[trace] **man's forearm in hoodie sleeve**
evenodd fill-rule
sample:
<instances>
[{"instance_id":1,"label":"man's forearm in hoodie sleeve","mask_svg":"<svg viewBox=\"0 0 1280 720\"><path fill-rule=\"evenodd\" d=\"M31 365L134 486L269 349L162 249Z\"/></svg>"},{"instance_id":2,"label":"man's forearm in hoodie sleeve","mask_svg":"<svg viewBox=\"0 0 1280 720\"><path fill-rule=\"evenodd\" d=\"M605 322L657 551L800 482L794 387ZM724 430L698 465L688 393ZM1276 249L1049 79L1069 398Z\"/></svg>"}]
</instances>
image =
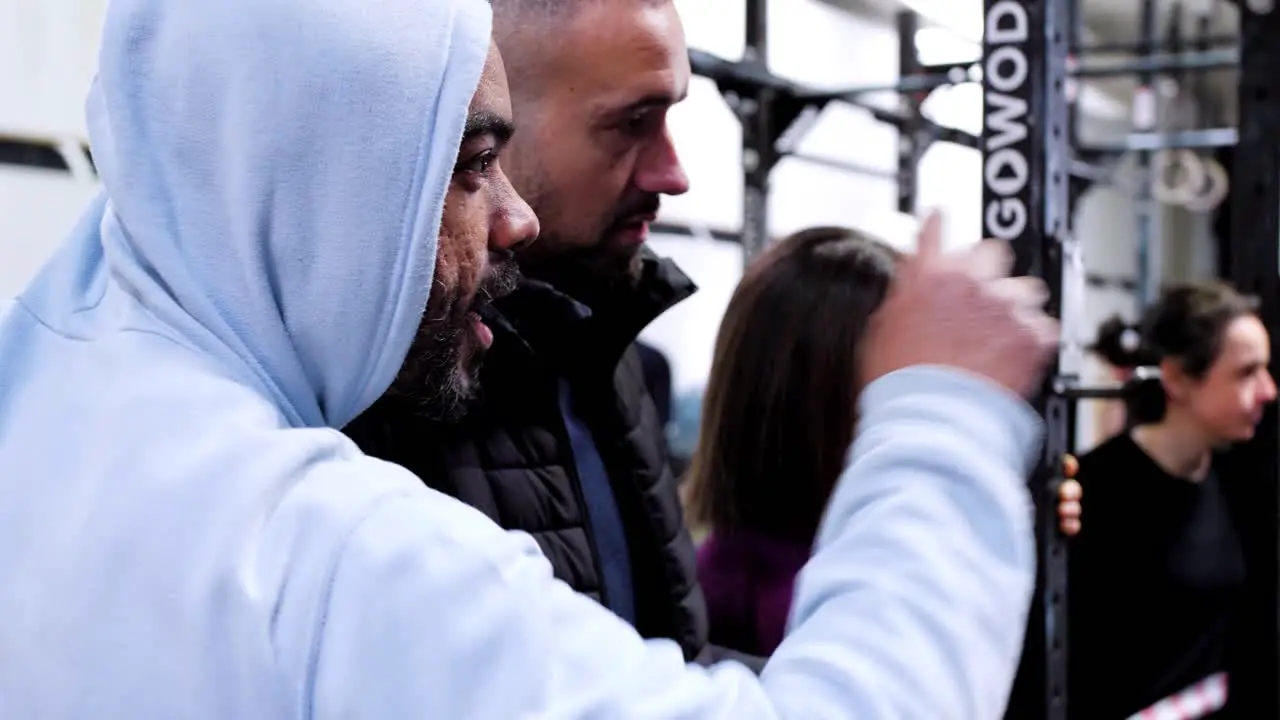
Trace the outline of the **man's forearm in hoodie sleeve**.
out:
<instances>
[{"instance_id":1,"label":"man's forearm in hoodie sleeve","mask_svg":"<svg viewBox=\"0 0 1280 720\"><path fill-rule=\"evenodd\" d=\"M1035 572L1031 506L1025 483L1026 472L1040 439L1040 420L1023 401L982 379L939 368L914 368L885 377L867 388L862 401L862 423L850 463L831 502L812 558L798 578L789 634L764 671L762 680L771 697L787 699L788 717L826 717L834 707L861 707L865 718L1000 718L1017 669Z\"/></svg>"},{"instance_id":2,"label":"man's forearm in hoodie sleeve","mask_svg":"<svg viewBox=\"0 0 1280 720\"><path fill-rule=\"evenodd\" d=\"M1034 550L1028 497L1023 482L1028 459L1038 442L1039 423L1027 406L991 383L951 370L912 367L873 382L863 394L861 432L823 524L815 555L798 580L791 631L759 677L735 662L708 668L685 664L679 647L669 641L642 641L627 624L552 578L548 563L528 536L503 533L478 514L443 496L413 494L386 502L353 532L340 561L304 686L313 687L313 717L586 718L807 718L983 720L1000 717L1016 669L1034 575Z\"/></svg>"}]
</instances>

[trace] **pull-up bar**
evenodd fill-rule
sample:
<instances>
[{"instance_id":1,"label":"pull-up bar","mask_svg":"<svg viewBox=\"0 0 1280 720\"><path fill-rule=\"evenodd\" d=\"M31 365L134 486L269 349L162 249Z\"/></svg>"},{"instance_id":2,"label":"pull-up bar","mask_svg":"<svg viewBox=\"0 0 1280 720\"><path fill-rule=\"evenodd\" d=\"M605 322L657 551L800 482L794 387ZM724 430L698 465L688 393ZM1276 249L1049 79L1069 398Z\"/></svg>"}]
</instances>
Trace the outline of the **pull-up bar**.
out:
<instances>
[{"instance_id":1,"label":"pull-up bar","mask_svg":"<svg viewBox=\"0 0 1280 720\"><path fill-rule=\"evenodd\" d=\"M30 134L0 133L0 165L20 166L50 170L60 170L69 172L75 177L82 180L92 180L95 176L95 170L88 144L80 140L68 137L39 136Z\"/></svg>"},{"instance_id":2,"label":"pull-up bar","mask_svg":"<svg viewBox=\"0 0 1280 720\"><path fill-rule=\"evenodd\" d=\"M1158 54L1116 62L1112 61L1082 64L1068 74L1078 77L1110 77L1125 76L1144 73L1161 73L1177 71L1207 71L1239 68L1239 51L1235 49L1223 49L1191 52Z\"/></svg>"},{"instance_id":3,"label":"pull-up bar","mask_svg":"<svg viewBox=\"0 0 1280 720\"><path fill-rule=\"evenodd\" d=\"M767 67L767 0L746 0L746 40L743 61L731 61L697 49L688 51L692 73L713 80L743 126L742 163L744 178L743 221L741 239L747 258L759 252L769 241L767 199L770 172L784 156L860 174L897 180L900 212L912 212L915 197L916 167L926 148L934 142L948 142L979 149L982 138L972 133L939 125L921 115L920 104L931 90L972 80L977 63L931 66L920 63L915 51L916 16L909 12L898 13L899 54L901 79L895 83L826 90L808 87L774 75ZM800 118L811 118L834 100L861 109L878 121L891 125L899 131L899 156L897 172L794 152L806 128ZM903 98L902 109L888 109L865 102L866 95L894 92Z\"/></svg>"},{"instance_id":4,"label":"pull-up bar","mask_svg":"<svg viewBox=\"0 0 1280 720\"><path fill-rule=\"evenodd\" d=\"M878 93L914 93L928 91L966 81L967 77L958 78L953 74L935 74L906 77L894 84L871 85L832 90L813 89L773 75L760 62L727 60L702 50L690 49L689 56L693 74L714 80L722 93L745 97L760 89L767 89L779 94L786 101L796 102L803 106L822 106L833 101L839 101L866 111L879 121L899 127L909 119L906 114L867 104L862 97ZM945 135L944 141L953 142L975 148L979 147L980 138L972 133L940 127Z\"/></svg>"},{"instance_id":5,"label":"pull-up bar","mask_svg":"<svg viewBox=\"0 0 1280 720\"><path fill-rule=\"evenodd\" d=\"M1237 146L1239 138L1238 129L1231 127L1163 132L1141 132L1128 134L1118 141L1098 143L1090 143L1081 147L1081 151L1107 154L1114 154L1135 151L1153 151L1165 149L1208 149Z\"/></svg>"}]
</instances>

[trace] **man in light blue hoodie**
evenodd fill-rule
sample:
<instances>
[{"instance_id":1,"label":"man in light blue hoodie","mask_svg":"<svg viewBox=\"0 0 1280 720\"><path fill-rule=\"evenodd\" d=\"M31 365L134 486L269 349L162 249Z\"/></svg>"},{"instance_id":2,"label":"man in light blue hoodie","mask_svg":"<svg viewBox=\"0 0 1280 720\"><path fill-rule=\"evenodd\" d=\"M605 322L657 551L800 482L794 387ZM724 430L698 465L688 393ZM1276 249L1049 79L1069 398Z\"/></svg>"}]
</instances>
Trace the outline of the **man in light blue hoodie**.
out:
<instances>
[{"instance_id":1,"label":"man in light blue hoodie","mask_svg":"<svg viewBox=\"0 0 1280 720\"><path fill-rule=\"evenodd\" d=\"M1018 396L1035 388L1054 337L1033 283L1003 279L1008 256L993 245L956 258L939 255L935 227L925 231L919 257L908 261L868 340L860 434L795 597L791 632L759 678L735 663L689 668L673 641L644 641L616 616L557 581L529 536L502 531L478 512L430 490L403 469L365 457L337 431L395 382L427 381L403 363L415 338L464 365L486 336L459 319L496 260L537 231L497 163L509 112L500 59L490 50L488 5L480 0L221 0L115 0L108 7L100 68L88 105L91 137L106 190L0 324L0 718L181 718L187 719L322 718L996 718L1013 677L1034 572L1028 500L1020 478L1037 441L1038 422ZM443 346L424 327L471 328Z\"/></svg>"}]
</instances>

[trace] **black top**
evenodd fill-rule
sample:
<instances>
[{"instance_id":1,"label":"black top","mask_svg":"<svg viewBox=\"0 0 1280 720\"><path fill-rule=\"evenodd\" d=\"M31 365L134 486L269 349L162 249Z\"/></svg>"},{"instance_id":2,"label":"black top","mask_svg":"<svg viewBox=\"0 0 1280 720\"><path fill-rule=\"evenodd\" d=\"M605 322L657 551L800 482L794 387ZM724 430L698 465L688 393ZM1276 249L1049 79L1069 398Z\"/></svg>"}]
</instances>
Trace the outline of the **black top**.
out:
<instances>
[{"instance_id":1,"label":"black top","mask_svg":"<svg viewBox=\"0 0 1280 720\"><path fill-rule=\"evenodd\" d=\"M1069 547L1068 708L1072 720L1121 720L1227 667L1227 640L1244 581L1245 570L1241 544L1217 477L1212 472L1200 483L1171 475L1163 470L1125 432L1081 458L1078 478L1084 488L1082 532Z\"/></svg>"}]
</instances>

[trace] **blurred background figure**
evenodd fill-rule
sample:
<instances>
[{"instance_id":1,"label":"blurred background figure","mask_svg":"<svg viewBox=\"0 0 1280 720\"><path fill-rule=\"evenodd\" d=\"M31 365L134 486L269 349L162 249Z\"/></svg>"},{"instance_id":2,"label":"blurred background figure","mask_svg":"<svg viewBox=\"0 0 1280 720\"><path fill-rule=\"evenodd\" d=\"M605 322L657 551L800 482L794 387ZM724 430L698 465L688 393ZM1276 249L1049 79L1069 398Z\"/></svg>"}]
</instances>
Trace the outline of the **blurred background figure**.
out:
<instances>
[{"instance_id":1,"label":"blurred background figure","mask_svg":"<svg viewBox=\"0 0 1280 720\"><path fill-rule=\"evenodd\" d=\"M1223 476L1217 469L1214 452L1251 439L1267 405L1276 399L1276 387L1268 371L1270 340L1250 301L1225 285L1217 282L1172 287L1148 310L1142 323L1140 357L1159 364L1159 398L1129 405L1128 428L1081 457L1078 476L1085 500L1084 524L1069 553L1069 606L1070 714L1074 720L1124 718L1232 666L1231 641L1246 570L1236 519L1222 485L1251 479Z\"/></svg>"},{"instance_id":2,"label":"blurred background figure","mask_svg":"<svg viewBox=\"0 0 1280 720\"><path fill-rule=\"evenodd\" d=\"M767 656L777 647L785 632L796 575L809 556L822 513L841 470L857 421L857 361L866 325L884 298L900 253L883 243L856 231L835 227L814 227L789 236L770 248L748 269L730 301L718 335L685 490L694 536L700 539L698 574L707 598L711 643L753 655ZM1065 528L1080 526L1079 488L1071 483L1060 496L1059 513Z\"/></svg>"},{"instance_id":3,"label":"blurred background figure","mask_svg":"<svg viewBox=\"0 0 1280 720\"><path fill-rule=\"evenodd\" d=\"M670 362L662 351L644 342L636 341L635 346L640 358L644 379L655 406L659 420L663 427L668 426L672 419L672 410L673 394Z\"/></svg>"},{"instance_id":4,"label":"blurred background figure","mask_svg":"<svg viewBox=\"0 0 1280 720\"><path fill-rule=\"evenodd\" d=\"M660 349L642 341L635 341L634 346L640 361L644 382L653 401L663 436L667 441L667 461L675 478L680 479L688 466L687 456L683 456L671 449L670 444L674 426L673 407L676 399L673 387L671 363L666 354Z\"/></svg>"},{"instance_id":5,"label":"blurred background figure","mask_svg":"<svg viewBox=\"0 0 1280 720\"><path fill-rule=\"evenodd\" d=\"M778 243L748 269L732 298L720 328L702 414L701 431L689 474L690 519L711 532L699 552L699 576L707 597L711 642L751 654L769 655L784 635L795 575L808 558L818 524L853 437L858 389L855 379L858 346L868 320L883 299L897 254L885 245L852 231L824 226L802 231Z\"/></svg>"}]
</instances>

